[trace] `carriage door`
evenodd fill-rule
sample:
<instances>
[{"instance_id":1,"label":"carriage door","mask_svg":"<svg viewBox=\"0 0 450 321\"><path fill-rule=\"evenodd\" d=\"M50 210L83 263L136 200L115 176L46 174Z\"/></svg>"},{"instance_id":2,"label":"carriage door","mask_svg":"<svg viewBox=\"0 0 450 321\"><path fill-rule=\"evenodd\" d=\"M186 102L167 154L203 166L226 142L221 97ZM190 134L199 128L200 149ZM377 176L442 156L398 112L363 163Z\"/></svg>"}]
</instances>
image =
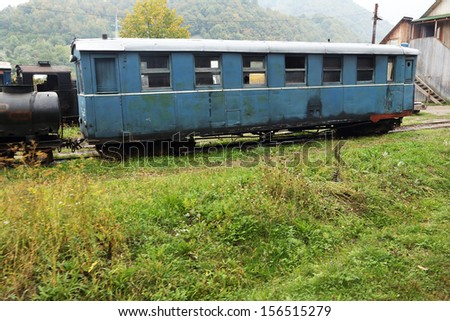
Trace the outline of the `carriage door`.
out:
<instances>
[{"instance_id":1,"label":"carriage door","mask_svg":"<svg viewBox=\"0 0 450 321\"><path fill-rule=\"evenodd\" d=\"M406 58L405 65L405 82L403 98L403 110L412 110L414 107L414 90L415 92L414 80L415 72L414 74L415 66L415 62L414 58Z\"/></svg>"},{"instance_id":2,"label":"carriage door","mask_svg":"<svg viewBox=\"0 0 450 321\"><path fill-rule=\"evenodd\" d=\"M385 108L384 113L388 114L401 112L403 108L403 95L404 87L403 64L400 58L396 56L388 56L387 77L387 89L385 103Z\"/></svg>"},{"instance_id":3,"label":"carriage door","mask_svg":"<svg viewBox=\"0 0 450 321\"><path fill-rule=\"evenodd\" d=\"M120 85L117 58L115 55L95 55L92 60L93 68L94 89L95 93L93 98L94 102L96 125L96 137L101 138L121 137L123 132L123 122L120 91Z\"/></svg>"},{"instance_id":4,"label":"carriage door","mask_svg":"<svg viewBox=\"0 0 450 321\"><path fill-rule=\"evenodd\" d=\"M409 84L413 83L414 79L414 59L409 58L406 59L405 68L405 84Z\"/></svg>"}]
</instances>

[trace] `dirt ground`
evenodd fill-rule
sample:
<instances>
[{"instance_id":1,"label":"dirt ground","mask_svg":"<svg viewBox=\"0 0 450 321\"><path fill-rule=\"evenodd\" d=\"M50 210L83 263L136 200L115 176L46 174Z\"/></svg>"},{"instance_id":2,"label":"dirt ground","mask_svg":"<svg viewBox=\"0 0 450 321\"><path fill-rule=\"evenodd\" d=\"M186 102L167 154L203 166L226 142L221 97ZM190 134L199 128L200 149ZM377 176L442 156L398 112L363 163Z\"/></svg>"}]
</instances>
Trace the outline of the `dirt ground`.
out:
<instances>
[{"instance_id":1,"label":"dirt ground","mask_svg":"<svg viewBox=\"0 0 450 321\"><path fill-rule=\"evenodd\" d=\"M426 110L420 111L424 113L429 113L440 116L450 115L450 105L445 105L447 106L428 106Z\"/></svg>"}]
</instances>

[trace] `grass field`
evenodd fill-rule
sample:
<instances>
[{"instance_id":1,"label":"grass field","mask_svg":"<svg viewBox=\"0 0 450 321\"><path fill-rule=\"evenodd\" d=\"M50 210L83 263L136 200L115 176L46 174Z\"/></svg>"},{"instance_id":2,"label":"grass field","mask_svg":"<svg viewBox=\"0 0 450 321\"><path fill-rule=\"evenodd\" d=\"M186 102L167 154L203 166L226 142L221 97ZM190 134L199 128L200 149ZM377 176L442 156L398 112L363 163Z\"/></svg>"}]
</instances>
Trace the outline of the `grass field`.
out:
<instances>
[{"instance_id":1,"label":"grass field","mask_svg":"<svg viewBox=\"0 0 450 321\"><path fill-rule=\"evenodd\" d=\"M235 149L194 156L135 159L121 163L90 159L62 162L50 167L20 167L1 170L0 251L0 299L5 300L449 300L450 283L450 129L409 132L346 140L342 142L323 141L243 151Z\"/></svg>"}]
</instances>

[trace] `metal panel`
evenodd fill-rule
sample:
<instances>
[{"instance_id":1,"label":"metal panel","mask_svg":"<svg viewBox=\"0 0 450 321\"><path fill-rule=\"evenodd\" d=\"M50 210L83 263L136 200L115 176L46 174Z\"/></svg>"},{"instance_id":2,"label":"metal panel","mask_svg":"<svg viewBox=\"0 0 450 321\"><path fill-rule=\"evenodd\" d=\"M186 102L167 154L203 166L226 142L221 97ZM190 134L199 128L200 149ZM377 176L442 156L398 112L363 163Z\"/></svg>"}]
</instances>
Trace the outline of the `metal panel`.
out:
<instances>
[{"instance_id":1,"label":"metal panel","mask_svg":"<svg viewBox=\"0 0 450 321\"><path fill-rule=\"evenodd\" d=\"M283 87L285 84L285 60L284 62L285 57L284 55L276 54L270 54L267 58L267 63L268 87Z\"/></svg>"},{"instance_id":2,"label":"metal panel","mask_svg":"<svg viewBox=\"0 0 450 321\"><path fill-rule=\"evenodd\" d=\"M225 92L213 92L209 93L210 109L210 124L211 128L220 128L224 127L226 123L225 102Z\"/></svg>"},{"instance_id":3,"label":"metal panel","mask_svg":"<svg viewBox=\"0 0 450 321\"><path fill-rule=\"evenodd\" d=\"M307 116L306 107L308 100L308 90L305 88L290 88L282 91L276 90L269 92L270 104L270 120L272 124L281 122L282 123L286 123L291 121L295 121L304 120Z\"/></svg>"},{"instance_id":4,"label":"metal panel","mask_svg":"<svg viewBox=\"0 0 450 321\"><path fill-rule=\"evenodd\" d=\"M307 71L308 69L307 76L307 84L310 86L318 86L322 85L322 55L310 55L307 60Z\"/></svg>"},{"instance_id":5,"label":"metal panel","mask_svg":"<svg viewBox=\"0 0 450 321\"><path fill-rule=\"evenodd\" d=\"M322 109L320 111L320 118L324 118L326 119L332 117L337 118L344 110L344 88L340 86L336 87L324 88L320 90L320 96L322 105ZM314 117L317 118L318 111L314 111Z\"/></svg>"},{"instance_id":6,"label":"metal panel","mask_svg":"<svg viewBox=\"0 0 450 321\"><path fill-rule=\"evenodd\" d=\"M243 84L242 56L241 54L224 53L222 56L223 64L223 68L222 72L223 78L223 88L225 89L242 88Z\"/></svg>"},{"instance_id":7,"label":"metal panel","mask_svg":"<svg viewBox=\"0 0 450 321\"><path fill-rule=\"evenodd\" d=\"M403 102L404 86L405 85L402 84L398 85L388 85L387 91L386 93L385 108L384 112L387 114L401 112L403 109Z\"/></svg>"},{"instance_id":8,"label":"metal panel","mask_svg":"<svg viewBox=\"0 0 450 321\"><path fill-rule=\"evenodd\" d=\"M240 107L242 102L241 92L227 92L225 96L226 108L226 126L228 127L232 127L241 125L241 111Z\"/></svg>"},{"instance_id":9,"label":"metal panel","mask_svg":"<svg viewBox=\"0 0 450 321\"><path fill-rule=\"evenodd\" d=\"M188 53L172 53L172 64L171 68L172 76L172 86L174 90L193 90L195 82L194 75L195 75L194 68L194 62L192 54Z\"/></svg>"},{"instance_id":10,"label":"metal panel","mask_svg":"<svg viewBox=\"0 0 450 321\"><path fill-rule=\"evenodd\" d=\"M123 132L122 110L121 105L121 97L118 95L99 95L90 100L91 104L86 106L87 109L93 108L95 115L95 137L100 138L121 137ZM87 122L91 122L89 118Z\"/></svg>"},{"instance_id":11,"label":"metal panel","mask_svg":"<svg viewBox=\"0 0 450 321\"><path fill-rule=\"evenodd\" d=\"M385 99L387 86L359 86L355 87L345 88L344 93L344 108L343 110L346 116L350 116L372 114L379 114L384 113Z\"/></svg>"},{"instance_id":12,"label":"metal panel","mask_svg":"<svg viewBox=\"0 0 450 321\"><path fill-rule=\"evenodd\" d=\"M176 116L175 112L176 100L175 95L171 93L153 94L147 94L128 95L124 96L123 97L124 131L129 133L132 135L152 135L152 134L168 132L172 135L176 128Z\"/></svg>"},{"instance_id":13,"label":"metal panel","mask_svg":"<svg viewBox=\"0 0 450 321\"><path fill-rule=\"evenodd\" d=\"M356 73L357 65L357 56L351 55L347 55L349 56L344 56L343 67L343 84L346 85L352 85L356 84L357 80L357 71Z\"/></svg>"},{"instance_id":14,"label":"metal panel","mask_svg":"<svg viewBox=\"0 0 450 321\"><path fill-rule=\"evenodd\" d=\"M257 90L255 91L244 91L242 94L242 103L241 120L243 126L250 126L263 125L269 123L269 107L268 90Z\"/></svg>"},{"instance_id":15,"label":"metal panel","mask_svg":"<svg viewBox=\"0 0 450 321\"><path fill-rule=\"evenodd\" d=\"M403 110L413 110L414 108L414 92L415 88L413 84L409 85L404 86L403 106Z\"/></svg>"},{"instance_id":16,"label":"metal panel","mask_svg":"<svg viewBox=\"0 0 450 321\"><path fill-rule=\"evenodd\" d=\"M176 123L176 127L177 131L186 132L192 132L197 129L199 130L211 127L210 126L210 106L211 100L210 93L206 92L202 92L196 93L191 92L187 93L179 93L175 94L177 104Z\"/></svg>"},{"instance_id":17,"label":"metal panel","mask_svg":"<svg viewBox=\"0 0 450 321\"><path fill-rule=\"evenodd\" d=\"M388 57L386 56L376 56L375 61L375 84L386 84L387 80L387 73Z\"/></svg>"}]
</instances>

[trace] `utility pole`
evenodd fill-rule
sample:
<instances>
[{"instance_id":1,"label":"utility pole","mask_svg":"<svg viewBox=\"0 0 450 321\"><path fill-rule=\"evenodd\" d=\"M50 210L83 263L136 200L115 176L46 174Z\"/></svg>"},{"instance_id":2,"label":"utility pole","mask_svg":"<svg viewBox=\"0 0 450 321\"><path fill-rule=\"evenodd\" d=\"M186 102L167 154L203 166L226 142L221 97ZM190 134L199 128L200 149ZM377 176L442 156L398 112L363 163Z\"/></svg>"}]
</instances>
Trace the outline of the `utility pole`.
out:
<instances>
[{"instance_id":1,"label":"utility pole","mask_svg":"<svg viewBox=\"0 0 450 321\"><path fill-rule=\"evenodd\" d=\"M376 3L375 6L375 8L373 20L373 29L372 40L372 44L375 44L376 42L376 36L377 22L378 20L382 20L378 15L378 3Z\"/></svg>"}]
</instances>

